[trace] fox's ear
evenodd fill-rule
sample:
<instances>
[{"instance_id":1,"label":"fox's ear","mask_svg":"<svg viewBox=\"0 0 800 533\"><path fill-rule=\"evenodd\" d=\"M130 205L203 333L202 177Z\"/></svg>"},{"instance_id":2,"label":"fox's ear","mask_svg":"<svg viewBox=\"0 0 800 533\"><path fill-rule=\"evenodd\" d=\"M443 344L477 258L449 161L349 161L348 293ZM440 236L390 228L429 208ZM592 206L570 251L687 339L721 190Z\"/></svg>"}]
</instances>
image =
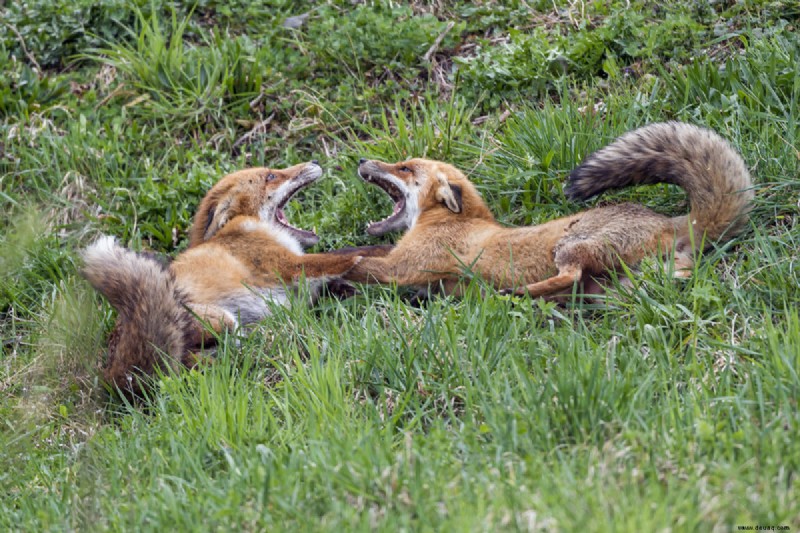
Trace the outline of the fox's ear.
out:
<instances>
[{"instance_id":1,"label":"fox's ear","mask_svg":"<svg viewBox=\"0 0 800 533\"><path fill-rule=\"evenodd\" d=\"M436 178L438 182L435 197L438 201L444 203L447 208L454 213L459 213L463 210L462 190L460 186L449 184L446 178L443 174L439 173Z\"/></svg>"},{"instance_id":2,"label":"fox's ear","mask_svg":"<svg viewBox=\"0 0 800 533\"><path fill-rule=\"evenodd\" d=\"M206 235L207 235L213 221L216 208L216 205L211 205L207 211L206 216L206 223L203 232L204 239Z\"/></svg>"},{"instance_id":3,"label":"fox's ear","mask_svg":"<svg viewBox=\"0 0 800 533\"><path fill-rule=\"evenodd\" d=\"M203 241L206 241L215 235L228 221L228 213L230 205L230 201L225 201L219 204L213 204L207 209L205 227L203 235Z\"/></svg>"}]
</instances>

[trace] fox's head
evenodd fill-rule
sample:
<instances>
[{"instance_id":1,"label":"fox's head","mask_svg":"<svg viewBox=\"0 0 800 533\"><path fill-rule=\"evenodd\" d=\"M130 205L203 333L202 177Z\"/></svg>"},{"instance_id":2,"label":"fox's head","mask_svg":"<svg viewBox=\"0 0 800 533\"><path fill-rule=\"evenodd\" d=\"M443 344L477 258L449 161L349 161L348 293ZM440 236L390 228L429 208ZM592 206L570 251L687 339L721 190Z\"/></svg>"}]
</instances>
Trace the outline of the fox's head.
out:
<instances>
[{"instance_id":1,"label":"fox's head","mask_svg":"<svg viewBox=\"0 0 800 533\"><path fill-rule=\"evenodd\" d=\"M300 229L289 224L283 210L289 199L301 189L312 183L322 176L322 169L316 161L296 165L285 169L253 168L239 171L225 176L205 195L196 213L190 236L190 246L195 246L210 239L226 225L238 217L253 217L275 230L285 232L295 239L304 247L310 246L319 242L319 237L312 231Z\"/></svg>"},{"instance_id":2,"label":"fox's head","mask_svg":"<svg viewBox=\"0 0 800 533\"><path fill-rule=\"evenodd\" d=\"M450 164L426 159L412 159L392 164L374 160L361 159L358 168L359 176L366 181L380 187L391 197L395 204L391 215L383 220L369 224L367 230L368 234L379 236L391 231L411 229L422 215L434 212L446 218L493 218L473 184L457 169Z\"/></svg>"}]
</instances>

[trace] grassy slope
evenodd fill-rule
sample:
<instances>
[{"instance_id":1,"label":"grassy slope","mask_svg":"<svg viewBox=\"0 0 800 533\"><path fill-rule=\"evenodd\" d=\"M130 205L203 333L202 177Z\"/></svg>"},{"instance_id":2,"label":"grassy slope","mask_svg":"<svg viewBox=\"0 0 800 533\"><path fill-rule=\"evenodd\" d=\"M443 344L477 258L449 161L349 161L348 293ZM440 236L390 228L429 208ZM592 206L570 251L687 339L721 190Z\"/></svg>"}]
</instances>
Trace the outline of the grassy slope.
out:
<instances>
[{"instance_id":1,"label":"grassy slope","mask_svg":"<svg viewBox=\"0 0 800 533\"><path fill-rule=\"evenodd\" d=\"M0 297L3 346L0 358L0 529L220 528L273 529L496 529L629 530L734 528L738 525L799 525L800 357L798 192L800 107L798 11L793 2L682 2L667 8L649 2L571 3L444 3L433 18L422 5L412 9L333 2L314 9L300 30L282 28L285 18L310 9L300 3L201 2L191 14L150 2L141 18L116 0L80 12L58 2L27 2L4 7L0 51ZM76 275L76 249L102 230L132 245L172 254L185 246L185 229L204 190L224 173L248 164L281 165L319 157L329 177L291 205L291 219L325 234L320 249L368 241L363 224L384 214L388 202L353 176L354 160L363 155L394 159L417 154L446 159L469 171L502 221L512 224L534 223L579 209L560 194L564 177L585 155L632 127L662 119L681 119L715 128L742 152L758 184L752 230L734 245L704 257L690 281L674 281L646 264L632 289L607 309L567 307L481 294L478 283L463 300L435 300L423 309L412 308L391 288L370 288L353 300L280 309L239 345L230 338L213 368L164 380L148 411L132 410L108 399L95 374L113 315ZM663 186L616 193L670 214L685 211L683 192ZM431 62L422 57L445 31ZM113 19L136 29L127 33Z\"/></svg>"}]
</instances>

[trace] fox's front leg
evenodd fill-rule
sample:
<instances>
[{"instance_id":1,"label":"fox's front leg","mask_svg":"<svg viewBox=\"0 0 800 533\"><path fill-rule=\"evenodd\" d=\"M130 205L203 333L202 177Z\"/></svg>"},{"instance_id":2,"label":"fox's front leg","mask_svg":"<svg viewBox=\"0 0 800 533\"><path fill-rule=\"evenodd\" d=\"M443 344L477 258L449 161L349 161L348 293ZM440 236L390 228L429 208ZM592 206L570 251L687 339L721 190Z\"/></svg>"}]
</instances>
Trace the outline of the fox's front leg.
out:
<instances>
[{"instance_id":1,"label":"fox's front leg","mask_svg":"<svg viewBox=\"0 0 800 533\"><path fill-rule=\"evenodd\" d=\"M362 261L342 277L347 280L362 283L383 283L385 284L395 282L402 285L401 276L398 275L396 265L390 262L384 257L367 257L360 260Z\"/></svg>"},{"instance_id":2,"label":"fox's front leg","mask_svg":"<svg viewBox=\"0 0 800 533\"><path fill-rule=\"evenodd\" d=\"M380 283L384 284L395 283L402 286L424 286L450 277L446 273L437 268L432 268L414 261L403 260L403 255L391 254L386 257L364 257L359 264L343 276L346 280L364 283Z\"/></svg>"},{"instance_id":3,"label":"fox's front leg","mask_svg":"<svg viewBox=\"0 0 800 533\"><path fill-rule=\"evenodd\" d=\"M359 255L341 255L320 253L322 254L309 254L297 257L296 261L291 265L287 271L281 273L284 280L291 281L295 281L303 275L307 278L312 279L337 277L341 277L352 269L362 261L363 257Z\"/></svg>"},{"instance_id":4,"label":"fox's front leg","mask_svg":"<svg viewBox=\"0 0 800 533\"><path fill-rule=\"evenodd\" d=\"M387 255L394 249L394 245L386 244L384 245L375 245L355 247L347 247L333 250L326 253L339 256L350 257L360 256L367 257L383 257ZM355 296L358 292L357 288L345 279L336 277L325 282L322 293L329 296L339 299L346 299Z\"/></svg>"},{"instance_id":5,"label":"fox's front leg","mask_svg":"<svg viewBox=\"0 0 800 533\"><path fill-rule=\"evenodd\" d=\"M327 252L327 254L342 256L384 257L388 255L394 249L394 245L388 244L381 245L373 245L354 247L345 247Z\"/></svg>"}]
</instances>

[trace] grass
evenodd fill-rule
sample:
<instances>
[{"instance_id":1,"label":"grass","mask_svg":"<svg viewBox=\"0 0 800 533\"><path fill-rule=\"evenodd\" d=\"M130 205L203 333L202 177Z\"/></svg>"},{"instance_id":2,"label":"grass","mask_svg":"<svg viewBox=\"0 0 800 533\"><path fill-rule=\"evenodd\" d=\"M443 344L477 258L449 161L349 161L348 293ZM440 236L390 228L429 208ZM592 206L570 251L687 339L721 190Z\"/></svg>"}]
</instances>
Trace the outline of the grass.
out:
<instances>
[{"instance_id":1,"label":"grass","mask_svg":"<svg viewBox=\"0 0 800 533\"><path fill-rule=\"evenodd\" d=\"M26 2L0 7L0 329L0 529L7 530L484 530L738 530L738 526L800 527L800 416L800 299L798 199L800 188L800 49L798 8L789 1L698 2L557 2L413 3L199 2L192 8L155 1L134 7L107 0L76 11L63 2ZM690 280L675 280L648 263L608 306L554 304L499 296L475 280L464 297L410 306L404 289L366 286L359 297L307 306L301 294L243 338L225 338L213 366L162 379L146 408L133 408L109 397L97 375L114 312L78 276L77 250L100 232L116 235L132 247L173 255L185 247L191 216L204 191L223 174L247 165L279 166L317 158L327 170L327 178L289 204L289 218L323 236L316 250L377 242L364 233L365 222L385 215L389 200L354 177L357 158L433 157L456 163L474 180L500 220L511 225L536 223L579 210L561 194L565 177L585 156L631 128L670 118L712 127L739 149L754 174L756 202L750 230L735 242L705 254ZM659 186L619 191L609 198L639 201L669 215L686 212L685 195L675 187ZM308 13L301 27L286 28L284 19Z\"/></svg>"}]
</instances>

